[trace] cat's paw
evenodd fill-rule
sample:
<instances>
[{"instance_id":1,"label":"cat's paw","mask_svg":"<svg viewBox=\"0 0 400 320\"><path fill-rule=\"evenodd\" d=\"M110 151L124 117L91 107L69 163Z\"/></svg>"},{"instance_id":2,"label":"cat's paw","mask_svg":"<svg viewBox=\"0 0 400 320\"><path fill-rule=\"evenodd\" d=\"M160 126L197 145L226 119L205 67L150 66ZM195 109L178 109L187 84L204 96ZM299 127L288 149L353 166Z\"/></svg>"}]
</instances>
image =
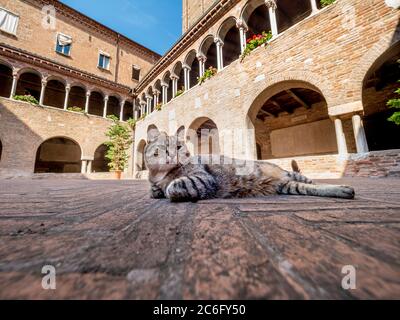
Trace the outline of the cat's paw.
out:
<instances>
[{"instance_id":1,"label":"cat's paw","mask_svg":"<svg viewBox=\"0 0 400 320\"><path fill-rule=\"evenodd\" d=\"M187 177L182 177L175 180L170 183L166 190L166 197L172 202L189 202L187 201L195 202L199 200L199 196L198 192L193 185L192 181Z\"/></svg>"},{"instance_id":2,"label":"cat's paw","mask_svg":"<svg viewBox=\"0 0 400 320\"><path fill-rule=\"evenodd\" d=\"M336 196L339 198L350 199L354 199L355 195L355 189L349 186L338 186L336 189Z\"/></svg>"},{"instance_id":3,"label":"cat's paw","mask_svg":"<svg viewBox=\"0 0 400 320\"><path fill-rule=\"evenodd\" d=\"M151 198L156 199L161 199L165 198L165 195L161 188L155 185L154 184L151 188Z\"/></svg>"}]
</instances>

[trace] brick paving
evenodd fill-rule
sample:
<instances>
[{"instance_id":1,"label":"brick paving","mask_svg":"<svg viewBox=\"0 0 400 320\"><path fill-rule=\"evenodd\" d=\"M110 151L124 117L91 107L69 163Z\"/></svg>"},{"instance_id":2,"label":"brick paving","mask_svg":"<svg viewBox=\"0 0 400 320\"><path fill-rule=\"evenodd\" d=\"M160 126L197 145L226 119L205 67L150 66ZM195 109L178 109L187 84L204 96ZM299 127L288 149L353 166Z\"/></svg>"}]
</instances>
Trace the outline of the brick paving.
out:
<instances>
[{"instance_id":1,"label":"brick paving","mask_svg":"<svg viewBox=\"0 0 400 320\"><path fill-rule=\"evenodd\" d=\"M271 197L259 199L206 201L195 204L171 204L165 200L150 200L147 193L148 185L142 181L38 180L0 180L0 298L59 299L323 299L400 298L400 179L360 179L334 181L356 186L357 196L355 201L301 197ZM57 289L48 291L41 289L42 267L47 264L54 265L57 271ZM346 291L341 288L342 268L345 264L355 266L357 273L357 290Z\"/></svg>"}]
</instances>

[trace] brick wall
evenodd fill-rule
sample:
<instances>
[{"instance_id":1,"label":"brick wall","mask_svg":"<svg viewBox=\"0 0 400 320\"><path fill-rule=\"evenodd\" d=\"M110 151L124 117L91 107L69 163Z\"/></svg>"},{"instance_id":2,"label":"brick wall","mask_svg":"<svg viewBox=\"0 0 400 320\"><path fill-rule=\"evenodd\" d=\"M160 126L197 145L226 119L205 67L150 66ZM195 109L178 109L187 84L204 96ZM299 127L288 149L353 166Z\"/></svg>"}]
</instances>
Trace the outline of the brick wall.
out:
<instances>
[{"instance_id":1,"label":"brick wall","mask_svg":"<svg viewBox=\"0 0 400 320\"><path fill-rule=\"evenodd\" d=\"M82 157L93 157L97 148L107 140L105 133L107 129L110 125L111 121L101 117L91 116L45 107L34 106L27 103L14 101L0 97L0 139L2 143L2 153L0 163L0 176L21 176L33 174L36 152L41 143L53 137L62 137L69 138L76 142L81 148ZM131 162L128 172L132 170Z\"/></svg>"}]
</instances>

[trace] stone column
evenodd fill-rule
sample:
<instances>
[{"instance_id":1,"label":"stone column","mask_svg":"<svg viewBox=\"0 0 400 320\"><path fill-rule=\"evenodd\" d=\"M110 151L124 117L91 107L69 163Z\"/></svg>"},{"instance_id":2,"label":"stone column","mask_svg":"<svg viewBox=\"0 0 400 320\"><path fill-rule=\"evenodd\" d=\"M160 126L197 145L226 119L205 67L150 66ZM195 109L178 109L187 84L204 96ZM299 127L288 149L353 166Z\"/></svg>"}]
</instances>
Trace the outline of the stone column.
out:
<instances>
[{"instance_id":1,"label":"stone column","mask_svg":"<svg viewBox=\"0 0 400 320\"><path fill-rule=\"evenodd\" d=\"M141 113L142 115L146 113L146 106L147 106L146 102L142 101L141 101L140 105L141 103Z\"/></svg>"},{"instance_id":2,"label":"stone column","mask_svg":"<svg viewBox=\"0 0 400 320\"><path fill-rule=\"evenodd\" d=\"M87 172L87 160L82 160L81 163L81 172L82 174L86 174Z\"/></svg>"},{"instance_id":3,"label":"stone column","mask_svg":"<svg viewBox=\"0 0 400 320\"><path fill-rule=\"evenodd\" d=\"M64 110L67 110L68 107L69 95L71 88L71 87L68 83L65 88L65 93L64 108L63 106Z\"/></svg>"},{"instance_id":4,"label":"stone column","mask_svg":"<svg viewBox=\"0 0 400 320\"><path fill-rule=\"evenodd\" d=\"M163 105L167 104L168 98L168 85L166 84L162 84L162 103Z\"/></svg>"},{"instance_id":5,"label":"stone column","mask_svg":"<svg viewBox=\"0 0 400 320\"><path fill-rule=\"evenodd\" d=\"M217 65L218 71L221 71L223 68L224 67L223 62L223 46L224 44L222 40L218 38L215 38L215 42L217 50L217 61L218 67Z\"/></svg>"},{"instance_id":6,"label":"stone column","mask_svg":"<svg viewBox=\"0 0 400 320\"><path fill-rule=\"evenodd\" d=\"M191 68L187 65L185 65L183 66L184 70L184 76L185 80L184 78L185 91L188 91L190 88L190 74Z\"/></svg>"},{"instance_id":7,"label":"stone column","mask_svg":"<svg viewBox=\"0 0 400 320\"><path fill-rule=\"evenodd\" d=\"M175 98L176 95L178 90L178 79L180 78L175 75L173 75L171 76L172 82L172 86L173 84L172 91L172 98Z\"/></svg>"},{"instance_id":8,"label":"stone column","mask_svg":"<svg viewBox=\"0 0 400 320\"><path fill-rule=\"evenodd\" d=\"M13 72L13 79L12 86L10 94L10 99L11 99L15 96L18 82L19 77L17 73L18 72Z\"/></svg>"},{"instance_id":9,"label":"stone column","mask_svg":"<svg viewBox=\"0 0 400 320\"><path fill-rule=\"evenodd\" d=\"M104 98L104 104L103 113L103 117L105 118L107 117L107 113L108 103L109 97L107 94Z\"/></svg>"},{"instance_id":10,"label":"stone column","mask_svg":"<svg viewBox=\"0 0 400 320\"><path fill-rule=\"evenodd\" d=\"M276 14L277 5L275 0L265 0L265 3L268 8L269 12L269 16L271 27L272 34L274 37L278 35L278 30Z\"/></svg>"},{"instance_id":11,"label":"stone column","mask_svg":"<svg viewBox=\"0 0 400 320\"><path fill-rule=\"evenodd\" d=\"M353 128L354 132L355 142L356 140L357 153L365 153L369 152L369 150L365 132L362 119L361 119L360 115L357 114L352 117Z\"/></svg>"},{"instance_id":12,"label":"stone column","mask_svg":"<svg viewBox=\"0 0 400 320\"><path fill-rule=\"evenodd\" d=\"M151 113L151 107L152 99L153 99L152 97L147 95L146 98L146 113L149 114Z\"/></svg>"},{"instance_id":13,"label":"stone column","mask_svg":"<svg viewBox=\"0 0 400 320\"><path fill-rule=\"evenodd\" d=\"M317 1L315 0L310 0L312 9L312 14L316 14L319 10L317 5Z\"/></svg>"},{"instance_id":14,"label":"stone column","mask_svg":"<svg viewBox=\"0 0 400 320\"><path fill-rule=\"evenodd\" d=\"M346 141L345 134L344 134L342 122L340 118L336 118L334 121L335 125L336 135L338 147L338 151L339 155L344 155L348 154L347 144Z\"/></svg>"},{"instance_id":15,"label":"stone column","mask_svg":"<svg viewBox=\"0 0 400 320\"><path fill-rule=\"evenodd\" d=\"M87 163L87 173L90 174L92 173L92 165L93 161L92 160L88 160Z\"/></svg>"},{"instance_id":16,"label":"stone column","mask_svg":"<svg viewBox=\"0 0 400 320\"><path fill-rule=\"evenodd\" d=\"M197 58L199 62L199 77L202 77L204 75L205 69L205 64L207 60L207 58L203 55L198 55Z\"/></svg>"},{"instance_id":17,"label":"stone column","mask_svg":"<svg viewBox=\"0 0 400 320\"><path fill-rule=\"evenodd\" d=\"M246 25L242 20L238 20L236 25L239 30L240 37L241 53L243 54L244 51L246 47L246 34L248 30L247 26Z\"/></svg>"},{"instance_id":18,"label":"stone column","mask_svg":"<svg viewBox=\"0 0 400 320\"><path fill-rule=\"evenodd\" d=\"M86 94L85 110L85 113L89 113L89 103L90 99L91 91L87 91Z\"/></svg>"},{"instance_id":19,"label":"stone column","mask_svg":"<svg viewBox=\"0 0 400 320\"><path fill-rule=\"evenodd\" d=\"M123 117L124 111L125 101L127 100L122 100L120 104L120 121L123 121Z\"/></svg>"},{"instance_id":20,"label":"stone column","mask_svg":"<svg viewBox=\"0 0 400 320\"><path fill-rule=\"evenodd\" d=\"M39 100L39 105L43 105L44 97L46 89L47 84L47 80L42 80L41 87L40 99Z\"/></svg>"},{"instance_id":21,"label":"stone column","mask_svg":"<svg viewBox=\"0 0 400 320\"><path fill-rule=\"evenodd\" d=\"M134 110L134 119L137 121L139 117L138 116L138 111L136 107Z\"/></svg>"}]
</instances>

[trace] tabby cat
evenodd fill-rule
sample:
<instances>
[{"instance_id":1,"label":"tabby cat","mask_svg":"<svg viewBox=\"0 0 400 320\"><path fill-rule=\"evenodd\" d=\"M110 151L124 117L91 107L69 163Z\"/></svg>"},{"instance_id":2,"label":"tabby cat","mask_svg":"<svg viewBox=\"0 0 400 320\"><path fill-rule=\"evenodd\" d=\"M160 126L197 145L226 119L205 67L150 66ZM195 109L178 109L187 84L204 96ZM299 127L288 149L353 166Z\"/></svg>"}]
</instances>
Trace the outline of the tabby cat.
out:
<instances>
[{"instance_id":1,"label":"tabby cat","mask_svg":"<svg viewBox=\"0 0 400 320\"><path fill-rule=\"evenodd\" d=\"M166 198L173 202L195 202L199 200L218 198L237 198L256 197L279 194L284 195L299 195L353 199L355 195L354 189L348 186L326 185L317 185L307 178L301 175L296 162L292 162L294 172L288 172L273 164L262 161L255 161L247 162L246 167L250 164L251 170L246 175L239 171L244 168L242 161L222 157L218 158L217 165L214 158L212 164L205 164L210 157L190 157L185 144L179 142L177 137L169 137L164 133L154 133L145 149L145 163L149 171L149 180L151 184L151 197L157 199Z\"/></svg>"}]
</instances>

